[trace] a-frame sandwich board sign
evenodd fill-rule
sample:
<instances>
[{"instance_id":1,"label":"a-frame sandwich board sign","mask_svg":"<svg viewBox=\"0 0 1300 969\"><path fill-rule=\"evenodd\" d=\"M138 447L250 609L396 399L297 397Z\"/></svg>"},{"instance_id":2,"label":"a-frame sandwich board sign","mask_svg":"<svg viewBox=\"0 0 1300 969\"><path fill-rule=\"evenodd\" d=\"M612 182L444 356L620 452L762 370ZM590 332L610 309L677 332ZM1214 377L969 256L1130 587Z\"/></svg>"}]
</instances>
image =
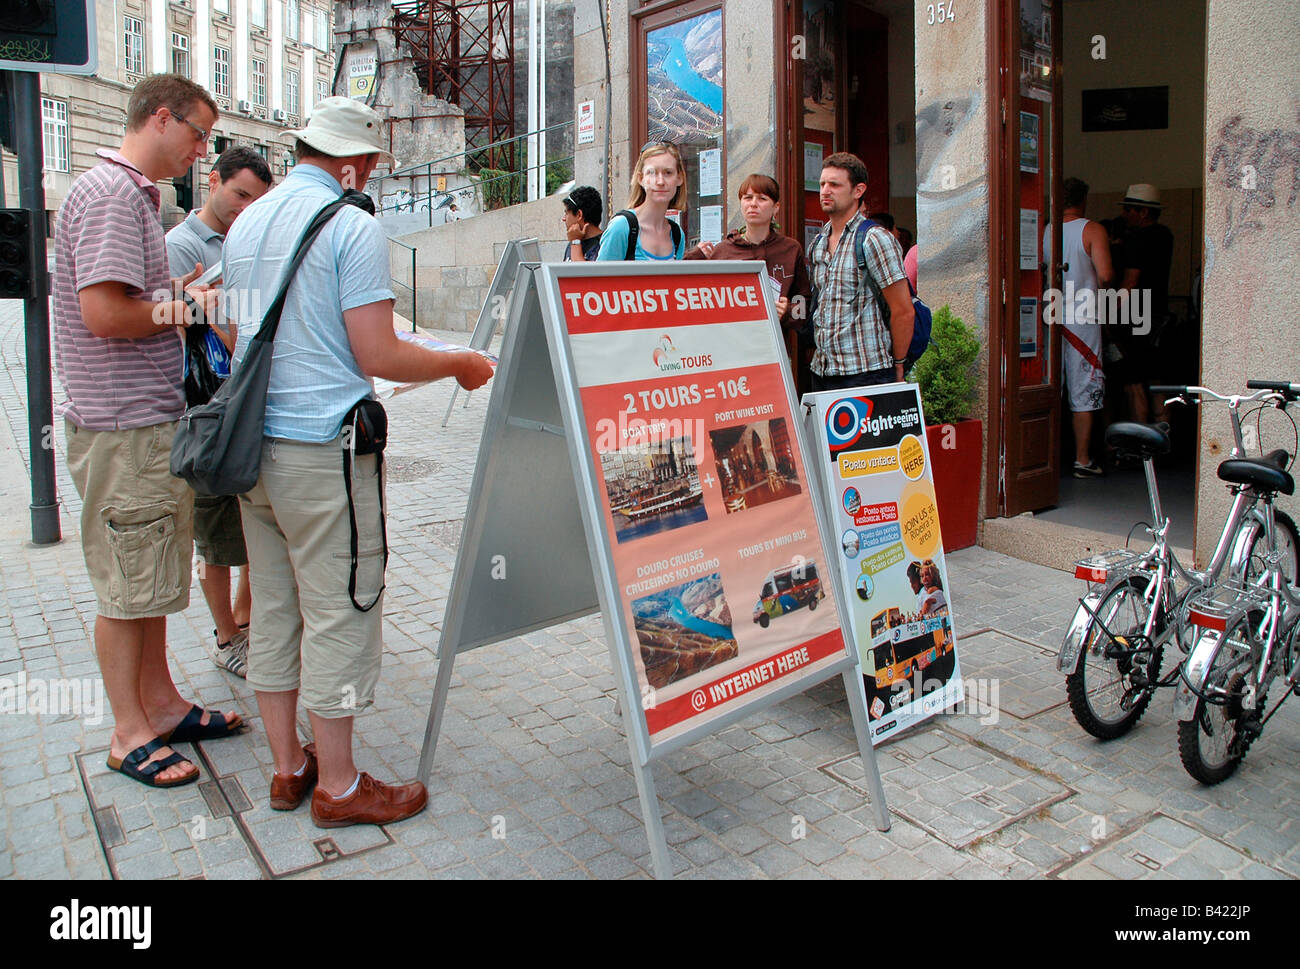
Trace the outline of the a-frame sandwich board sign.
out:
<instances>
[{"instance_id":1,"label":"a-frame sandwich board sign","mask_svg":"<svg viewBox=\"0 0 1300 969\"><path fill-rule=\"evenodd\" d=\"M468 343L469 347L476 350L487 350L506 311L511 290L517 277L519 265L523 262L537 262L540 258L538 241L534 238L519 240L511 240L506 243ZM446 427L460 389L458 385L453 387L453 392L441 426ZM467 392L464 407L468 408L470 392Z\"/></svg>"},{"instance_id":2,"label":"a-frame sandwich board sign","mask_svg":"<svg viewBox=\"0 0 1300 969\"><path fill-rule=\"evenodd\" d=\"M762 263L719 262L706 264L592 263L521 265L513 291L440 639L438 670L420 765L420 778L429 778L456 654L601 609L655 873L670 878L672 871L651 769L652 761L838 674L843 678L878 829L889 830L888 812L872 748L858 657L838 604L845 601L825 514L804 455L808 452Z\"/></svg>"}]
</instances>

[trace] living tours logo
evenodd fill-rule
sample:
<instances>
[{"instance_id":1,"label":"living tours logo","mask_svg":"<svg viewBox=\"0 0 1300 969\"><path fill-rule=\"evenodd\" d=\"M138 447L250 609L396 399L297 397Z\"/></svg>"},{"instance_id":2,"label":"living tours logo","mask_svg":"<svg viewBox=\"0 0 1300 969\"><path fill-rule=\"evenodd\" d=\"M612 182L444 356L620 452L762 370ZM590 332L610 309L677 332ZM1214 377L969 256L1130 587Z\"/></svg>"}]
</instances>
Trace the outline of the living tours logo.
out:
<instances>
[{"instance_id":1,"label":"living tours logo","mask_svg":"<svg viewBox=\"0 0 1300 969\"><path fill-rule=\"evenodd\" d=\"M105 906L83 905L74 897L67 906L57 906L51 909L50 939L57 941L130 941L134 949L148 949L151 944L151 906Z\"/></svg>"},{"instance_id":2,"label":"living tours logo","mask_svg":"<svg viewBox=\"0 0 1300 969\"><path fill-rule=\"evenodd\" d=\"M1131 328L1134 336L1144 336L1151 332L1153 297L1151 289L1076 289L1073 280L1066 280L1064 289L1047 289L1044 294L1043 321L1049 326L1058 324L1077 325L1106 324Z\"/></svg>"},{"instance_id":3,"label":"living tours logo","mask_svg":"<svg viewBox=\"0 0 1300 969\"><path fill-rule=\"evenodd\" d=\"M659 337L658 343L652 354L653 363L660 372L684 372L712 366L712 354L684 355L675 347L669 334L665 333Z\"/></svg>"},{"instance_id":4,"label":"living tours logo","mask_svg":"<svg viewBox=\"0 0 1300 969\"><path fill-rule=\"evenodd\" d=\"M102 722L104 714L104 683L100 678L84 678L78 679L29 677L25 671L21 671L14 677L0 677L0 714L67 716L79 716L87 726L97 726Z\"/></svg>"}]
</instances>

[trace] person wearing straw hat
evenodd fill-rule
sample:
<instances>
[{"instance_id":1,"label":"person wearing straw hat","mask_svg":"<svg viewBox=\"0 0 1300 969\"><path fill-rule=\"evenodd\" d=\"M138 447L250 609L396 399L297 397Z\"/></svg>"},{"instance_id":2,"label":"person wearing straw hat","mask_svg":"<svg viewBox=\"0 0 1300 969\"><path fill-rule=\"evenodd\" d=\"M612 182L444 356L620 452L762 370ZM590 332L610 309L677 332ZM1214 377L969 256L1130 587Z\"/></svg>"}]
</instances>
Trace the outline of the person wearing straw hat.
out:
<instances>
[{"instance_id":1,"label":"person wearing straw hat","mask_svg":"<svg viewBox=\"0 0 1300 969\"><path fill-rule=\"evenodd\" d=\"M350 413L373 394L373 376L407 383L453 377L466 389L478 388L492 376L490 363L474 351L435 352L396 338L386 236L373 215L347 204L326 225L310 247L287 292L270 371L259 481L241 500L253 601L247 682L254 688L274 762L269 799L274 810L293 810L312 791L310 814L317 827L389 823L418 814L428 800L423 784L387 785L356 769L352 750L353 715L373 703L382 652L382 600L386 543L379 454L353 454ZM285 134L295 139L296 165L280 185L246 208L227 236L223 257L228 312L236 313L238 366L307 224L347 188L362 189L377 163L394 159L384 146L382 117L359 101L333 96L317 104L306 127ZM300 742L295 717L300 696L309 716L315 745Z\"/></svg>"},{"instance_id":2,"label":"person wearing straw hat","mask_svg":"<svg viewBox=\"0 0 1300 969\"><path fill-rule=\"evenodd\" d=\"M1123 359L1119 375L1133 420L1144 423L1151 419L1147 387L1163 379L1160 373L1161 362L1156 351L1156 337L1166 318L1168 306L1168 286L1174 240L1170 229L1159 222L1162 209L1160 191L1150 183L1131 184L1120 204L1128 229L1125 240L1125 270L1119 286L1129 291L1129 321L1121 321L1117 339ZM1166 419L1164 405L1156 402L1156 420Z\"/></svg>"}]
</instances>

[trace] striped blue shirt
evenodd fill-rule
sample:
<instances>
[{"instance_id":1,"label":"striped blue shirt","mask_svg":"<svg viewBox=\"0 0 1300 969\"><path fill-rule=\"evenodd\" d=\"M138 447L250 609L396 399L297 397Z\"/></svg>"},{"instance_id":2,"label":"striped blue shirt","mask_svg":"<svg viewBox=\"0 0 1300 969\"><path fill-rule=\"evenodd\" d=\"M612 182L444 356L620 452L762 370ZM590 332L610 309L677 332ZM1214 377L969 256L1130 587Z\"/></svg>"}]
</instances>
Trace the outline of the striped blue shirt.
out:
<instances>
[{"instance_id":1,"label":"striped blue shirt","mask_svg":"<svg viewBox=\"0 0 1300 969\"><path fill-rule=\"evenodd\" d=\"M290 286L274 345L264 429L265 436L312 443L328 442L339 434L344 415L360 399L373 394L373 382L362 373L352 352L342 314L346 310L393 298L387 240L377 220L354 206L344 206L320 232ZM296 166L282 183L244 209L226 237L223 268L227 315L237 323L236 369L278 290L284 271L306 226L322 207L342 194L342 187L325 169L306 163Z\"/></svg>"}]
</instances>

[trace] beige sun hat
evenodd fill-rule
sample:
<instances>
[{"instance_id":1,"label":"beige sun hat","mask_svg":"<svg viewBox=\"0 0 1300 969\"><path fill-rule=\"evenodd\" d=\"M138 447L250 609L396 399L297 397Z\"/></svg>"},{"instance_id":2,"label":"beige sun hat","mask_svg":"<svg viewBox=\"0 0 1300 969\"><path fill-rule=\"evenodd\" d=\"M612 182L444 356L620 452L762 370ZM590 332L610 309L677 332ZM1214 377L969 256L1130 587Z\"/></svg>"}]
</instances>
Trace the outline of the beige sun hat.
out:
<instances>
[{"instance_id":1,"label":"beige sun hat","mask_svg":"<svg viewBox=\"0 0 1300 969\"><path fill-rule=\"evenodd\" d=\"M1135 207L1145 207L1160 210L1162 207L1159 190L1153 185L1145 183L1129 185L1125 198L1119 203L1124 206Z\"/></svg>"},{"instance_id":2,"label":"beige sun hat","mask_svg":"<svg viewBox=\"0 0 1300 969\"><path fill-rule=\"evenodd\" d=\"M345 157L375 153L385 158L390 166L395 166L394 156L382 144L383 119L376 111L356 100L340 96L332 96L316 104L305 128L283 132L281 137L295 137L311 147L333 157Z\"/></svg>"}]
</instances>

